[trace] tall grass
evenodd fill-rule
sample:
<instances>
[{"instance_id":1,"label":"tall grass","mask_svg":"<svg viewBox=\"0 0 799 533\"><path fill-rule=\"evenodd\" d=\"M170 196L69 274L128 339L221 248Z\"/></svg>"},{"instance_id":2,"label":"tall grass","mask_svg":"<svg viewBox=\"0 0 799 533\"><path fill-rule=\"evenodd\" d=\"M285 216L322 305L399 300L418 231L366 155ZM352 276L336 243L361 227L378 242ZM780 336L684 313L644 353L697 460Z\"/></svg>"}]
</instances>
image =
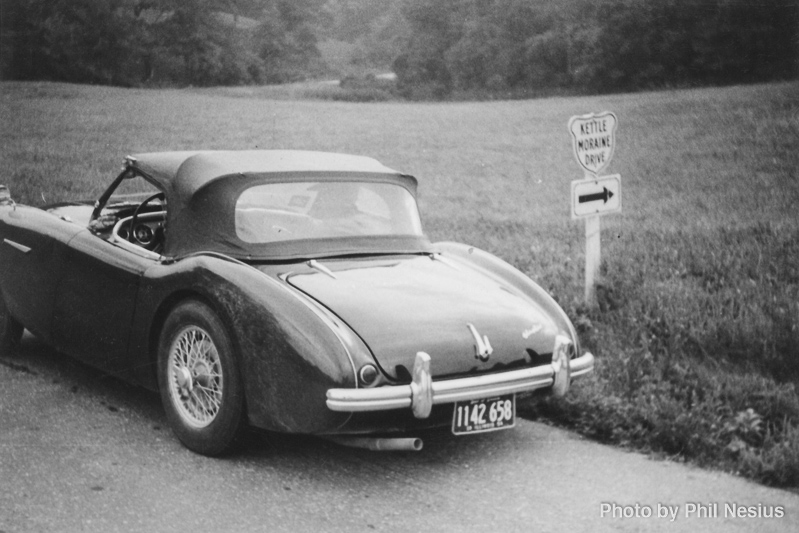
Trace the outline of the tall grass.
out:
<instances>
[{"instance_id":1,"label":"tall grass","mask_svg":"<svg viewBox=\"0 0 799 533\"><path fill-rule=\"evenodd\" d=\"M144 91L52 84L0 83L0 181L9 185L16 200L34 204L99 195L128 153L183 149L299 148L365 154L420 178L420 206L430 239L460 240L488 250L510 261L552 292L578 325L583 342L598 358L596 377L576 386L569 398L526 407L528 413L571 425L594 437L739 472L773 485L799 486L799 218L799 83L604 96L476 103L346 103L313 93L335 91L329 87L249 88ZM598 309L582 305L583 227L569 219L569 182L582 176L573 158L566 126L569 116L608 109L619 116L616 153L608 171L622 174L624 212L602 218L603 259Z\"/></svg>"}]
</instances>

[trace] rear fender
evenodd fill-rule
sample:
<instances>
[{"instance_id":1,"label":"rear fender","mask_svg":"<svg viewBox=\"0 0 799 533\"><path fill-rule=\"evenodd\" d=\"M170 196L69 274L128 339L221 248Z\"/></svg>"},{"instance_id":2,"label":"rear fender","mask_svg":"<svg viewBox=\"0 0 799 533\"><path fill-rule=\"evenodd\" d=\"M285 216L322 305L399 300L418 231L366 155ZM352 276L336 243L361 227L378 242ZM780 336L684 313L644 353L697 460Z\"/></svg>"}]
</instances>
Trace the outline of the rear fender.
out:
<instances>
[{"instance_id":1,"label":"rear fender","mask_svg":"<svg viewBox=\"0 0 799 533\"><path fill-rule=\"evenodd\" d=\"M331 412L326 406L326 391L333 387L352 387L356 385L355 362L372 358L366 347L335 329L344 325L333 323L297 297L293 289L249 265L212 256L197 256L176 263L154 266L145 273L134 329L131 352L150 354L142 364L148 369L140 378L153 387L154 340L160 333L160 327L169 310L185 297L199 297L217 312L231 334L238 358L246 395L248 414L251 424L265 429L290 432L311 433L333 431L348 421L349 416Z\"/></svg>"}]
</instances>

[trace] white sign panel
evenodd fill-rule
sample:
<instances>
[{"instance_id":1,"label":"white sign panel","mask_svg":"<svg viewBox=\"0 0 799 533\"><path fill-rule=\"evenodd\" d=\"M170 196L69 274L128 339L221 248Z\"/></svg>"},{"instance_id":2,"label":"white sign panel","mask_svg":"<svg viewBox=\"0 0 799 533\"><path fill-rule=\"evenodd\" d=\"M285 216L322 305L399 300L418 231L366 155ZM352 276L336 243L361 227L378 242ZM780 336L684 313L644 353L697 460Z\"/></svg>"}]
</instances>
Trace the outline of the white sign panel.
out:
<instances>
[{"instance_id":1,"label":"white sign panel","mask_svg":"<svg viewBox=\"0 0 799 533\"><path fill-rule=\"evenodd\" d=\"M572 181L571 186L572 219L612 213L621 211L621 177L617 174L591 179Z\"/></svg>"},{"instance_id":2,"label":"white sign panel","mask_svg":"<svg viewBox=\"0 0 799 533\"><path fill-rule=\"evenodd\" d=\"M572 134L575 157L586 172L596 175L611 161L615 146L615 133L617 122L616 116L610 111L597 114L592 114L572 117L569 122L569 130Z\"/></svg>"}]
</instances>

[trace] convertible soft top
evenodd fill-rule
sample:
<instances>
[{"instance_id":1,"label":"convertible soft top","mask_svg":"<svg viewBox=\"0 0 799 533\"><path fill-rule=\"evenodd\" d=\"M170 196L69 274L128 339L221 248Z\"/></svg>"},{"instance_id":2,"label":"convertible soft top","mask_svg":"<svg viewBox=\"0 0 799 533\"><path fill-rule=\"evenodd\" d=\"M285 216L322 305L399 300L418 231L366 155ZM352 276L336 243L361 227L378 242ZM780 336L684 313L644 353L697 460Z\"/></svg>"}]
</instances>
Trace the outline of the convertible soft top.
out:
<instances>
[{"instance_id":1,"label":"convertible soft top","mask_svg":"<svg viewBox=\"0 0 799 533\"><path fill-rule=\"evenodd\" d=\"M265 244L245 243L237 237L234 226L235 201L244 189L260 182L295 179L299 176L317 180L359 179L394 182L408 189L415 199L417 179L389 168L369 157L322 152L291 150L250 150L246 151L182 151L138 154L126 157L127 166L144 175L165 192L167 200L167 237L163 254L167 257L175 258L203 251L217 252L244 259L280 259L335 254L350 254L430 251L430 244L426 238L417 236L391 236L326 239L322 241L289 241Z\"/></svg>"},{"instance_id":2,"label":"convertible soft top","mask_svg":"<svg viewBox=\"0 0 799 533\"><path fill-rule=\"evenodd\" d=\"M179 151L136 154L126 158L129 165L141 171L157 182L164 191L176 193L182 197L189 197L206 184L226 175L237 174L303 172L354 172L400 174L369 157L345 154L295 150L249 150L245 151Z\"/></svg>"}]
</instances>

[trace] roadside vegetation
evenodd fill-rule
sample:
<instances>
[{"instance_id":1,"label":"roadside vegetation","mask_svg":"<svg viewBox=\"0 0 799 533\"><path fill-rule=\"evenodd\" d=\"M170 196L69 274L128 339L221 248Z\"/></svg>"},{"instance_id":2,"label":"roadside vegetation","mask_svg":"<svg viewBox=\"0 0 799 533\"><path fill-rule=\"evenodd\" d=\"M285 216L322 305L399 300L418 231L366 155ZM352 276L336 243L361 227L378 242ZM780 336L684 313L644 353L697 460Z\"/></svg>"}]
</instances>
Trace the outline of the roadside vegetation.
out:
<instances>
[{"instance_id":1,"label":"roadside vegetation","mask_svg":"<svg viewBox=\"0 0 799 533\"><path fill-rule=\"evenodd\" d=\"M422 215L430 239L464 241L503 257L553 292L578 326L583 344L598 357L596 376L575 386L568 399L523 406L524 414L572 427L599 440L733 472L776 486L799 487L799 216L799 85L795 83L536 100L433 104L382 102L366 104L317 100L312 91L331 91L320 85L274 89L249 87L172 90L140 90L47 83L0 83L0 178L18 202L36 205L71 199L96 197L118 170L124 154L159 150L277 148L316 149L369 155L419 178ZM623 213L602 218L602 272L598 309L583 305L583 224L569 219L569 183L583 176L573 157L566 125L571 115L612 109L619 118L616 153L607 172L622 175Z\"/></svg>"}]
</instances>

